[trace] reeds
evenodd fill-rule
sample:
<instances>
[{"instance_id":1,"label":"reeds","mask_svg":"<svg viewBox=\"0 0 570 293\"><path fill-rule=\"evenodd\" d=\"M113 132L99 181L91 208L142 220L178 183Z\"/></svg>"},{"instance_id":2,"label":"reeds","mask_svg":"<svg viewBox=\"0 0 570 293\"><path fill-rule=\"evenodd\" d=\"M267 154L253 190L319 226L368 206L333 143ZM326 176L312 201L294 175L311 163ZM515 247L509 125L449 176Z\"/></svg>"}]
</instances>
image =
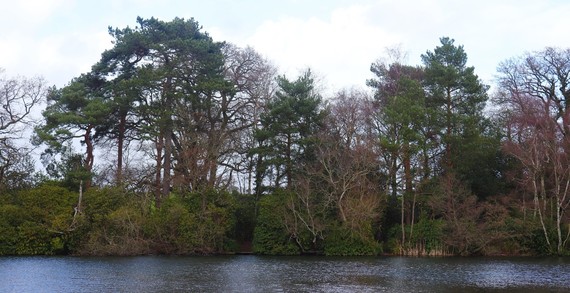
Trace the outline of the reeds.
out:
<instances>
[{"instance_id":1,"label":"reeds","mask_svg":"<svg viewBox=\"0 0 570 293\"><path fill-rule=\"evenodd\" d=\"M425 256L436 257L449 256L453 256L454 254L451 249L450 249L444 245L436 245L433 247L428 247L423 243L417 243L414 245L406 245L406 247L400 245L399 251L399 255L406 256L410 256L421 257Z\"/></svg>"}]
</instances>

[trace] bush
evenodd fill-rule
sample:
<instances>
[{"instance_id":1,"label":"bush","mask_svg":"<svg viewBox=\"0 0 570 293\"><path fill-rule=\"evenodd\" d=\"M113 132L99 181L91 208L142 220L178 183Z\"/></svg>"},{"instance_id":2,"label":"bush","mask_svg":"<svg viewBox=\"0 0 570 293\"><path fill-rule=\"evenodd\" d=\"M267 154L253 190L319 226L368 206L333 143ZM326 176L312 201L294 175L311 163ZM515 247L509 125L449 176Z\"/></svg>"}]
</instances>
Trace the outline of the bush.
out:
<instances>
[{"instance_id":1,"label":"bush","mask_svg":"<svg viewBox=\"0 0 570 293\"><path fill-rule=\"evenodd\" d=\"M84 196L82 209L83 213L78 220L76 228L67 240L72 253L82 255L135 255L146 254L150 252L148 242L144 237L144 228L146 220L145 206L143 201L138 200L134 194L127 194L122 189L109 187L101 189L91 188Z\"/></svg>"},{"instance_id":2,"label":"bush","mask_svg":"<svg viewBox=\"0 0 570 293\"><path fill-rule=\"evenodd\" d=\"M235 228L234 210L235 202L229 193L220 191L210 191L201 193L189 193L183 197L172 195L163 200L162 206L152 213L146 230L148 237L153 241L153 249L159 253L172 254L205 254L220 253L236 249L235 240L231 237Z\"/></svg>"},{"instance_id":3,"label":"bush","mask_svg":"<svg viewBox=\"0 0 570 293\"><path fill-rule=\"evenodd\" d=\"M255 227L256 223L256 210L257 206L255 197L251 195L243 195L235 193L233 196L236 202L235 217L236 222L234 231L233 236L235 240L241 243L249 243L252 241Z\"/></svg>"},{"instance_id":4,"label":"bush","mask_svg":"<svg viewBox=\"0 0 570 293\"><path fill-rule=\"evenodd\" d=\"M549 238L551 245L549 246L546 240L543 228L537 218L536 220L527 224L528 231L522 239L522 244L526 247L536 255L552 255L556 254L556 246L557 241L555 237L556 233L556 229L554 224L546 222L545 224L548 232Z\"/></svg>"},{"instance_id":5,"label":"bush","mask_svg":"<svg viewBox=\"0 0 570 293\"><path fill-rule=\"evenodd\" d=\"M411 241L412 246L420 247L423 248L425 254L428 255L443 249L444 228L444 224L443 220L432 220L424 218L421 218L419 222L414 225L414 229ZM408 230L410 227L408 224Z\"/></svg>"},{"instance_id":6,"label":"bush","mask_svg":"<svg viewBox=\"0 0 570 293\"><path fill-rule=\"evenodd\" d=\"M324 251L325 255L344 256L363 256L365 255L370 256L377 255L382 252L381 246L373 237L372 233L370 233L369 237L363 237L359 234L354 233L345 227L337 227L328 233L325 240Z\"/></svg>"},{"instance_id":7,"label":"bush","mask_svg":"<svg viewBox=\"0 0 570 293\"><path fill-rule=\"evenodd\" d=\"M76 198L75 194L64 188L51 184L45 184L38 187L21 191L15 194L11 203L6 203L0 207L0 255L43 255L60 254L65 252L65 239L70 229Z\"/></svg>"},{"instance_id":8,"label":"bush","mask_svg":"<svg viewBox=\"0 0 570 293\"><path fill-rule=\"evenodd\" d=\"M0 206L0 255L16 255L16 248L18 241L18 234L17 229L23 221L21 217L21 210L18 206L10 204L7 204Z\"/></svg>"},{"instance_id":9,"label":"bush","mask_svg":"<svg viewBox=\"0 0 570 293\"><path fill-rule=\"evenodd\" d=\"M189 209L179 197L171 196L162 201L160 208L153 210L151 214L145 230L147 235L152 241L152 250L160 254L180 254L189 252L191 245L192 217Z\"/></svg>"},{"instance_id":10,"label":"bush","mask_svg":"<svg viewBox=\"0 0 570 293\"><path fill-rule=\"evenodd\" d=\"M275 255L296 255L300 254L300 249L293 242L291 238L288 234L283 224L284 210L286 203L286 198L280 194L270 194L263 197L259 203L259 212L254 231L253 246L253 251L258 254Z\"/></svg>"},{"instance_id":11,"label":"bush","mask_svg":"<svg viewBox=\"0 0 570 293\"><path fill-rule=\"evenodd\" d=\"M417 256L425 256L430 255L434 256L443 255L448 253L444 244L444 228L445 224L443 220L439 219L435 220L421 217L419 221L414 224L412 238L407 238L406 243L402 244L401 237L401 225L396 225L392 227L388 233L388 239L385 244L388 251L392 253ZM405 229L406 237L410 237L411 225L406 225Z\"/></svg>"}]
</instances>

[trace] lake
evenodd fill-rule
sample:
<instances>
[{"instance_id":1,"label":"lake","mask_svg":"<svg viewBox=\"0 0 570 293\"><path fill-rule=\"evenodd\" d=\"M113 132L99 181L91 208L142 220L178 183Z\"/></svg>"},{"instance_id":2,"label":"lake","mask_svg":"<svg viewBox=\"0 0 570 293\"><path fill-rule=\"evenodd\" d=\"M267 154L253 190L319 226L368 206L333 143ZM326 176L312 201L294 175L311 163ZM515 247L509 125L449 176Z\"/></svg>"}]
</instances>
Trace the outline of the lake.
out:
<instances>
[{"instance_id":1,"label":"lake","mask_svg":"<svg viewBox=\"0 0 570 293\"><path fill-rule=\"evenodd\" d=\"M318 256L296 257L271 257L248 255L230 256L184 257L151 256L129 257L0 257L0 292L490 292L570 292L570 258L458 258L356 257L328 257Z\"/></svg>"}]
</instances>

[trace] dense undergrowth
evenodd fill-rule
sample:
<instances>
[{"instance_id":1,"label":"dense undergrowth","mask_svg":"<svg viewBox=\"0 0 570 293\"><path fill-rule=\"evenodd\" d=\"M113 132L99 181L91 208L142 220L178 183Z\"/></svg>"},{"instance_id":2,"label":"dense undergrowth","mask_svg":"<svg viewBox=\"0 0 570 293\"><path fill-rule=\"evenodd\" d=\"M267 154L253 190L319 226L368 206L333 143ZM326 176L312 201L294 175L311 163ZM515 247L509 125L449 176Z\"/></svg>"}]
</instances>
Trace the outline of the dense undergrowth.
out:
<instances>
[{"instance_id":1,"label":"dense undergrowth","mask_svg":"<svg viewBox=\"0 0 570 293\"><path fill-rule=\"evenodd\" d=\"M537 222L516 213L507 213L500 223L486 223L478 219L461 219L462 223L456 223L442 219L422 218L412 227L406 226L406 235L413 235L402 244L401 225L390 223L385 212L382 218L372 219L356 228L337 220L320 223L319 233L311 233L312 229L303 229L304 224L293 227L300 219L293 219L288 208L289 192L278 192L263 196L258 203L252 196L221 191L209 191L201 193L172 194L158 204L151 195L130 193L118 188L93 188L83 194L81 204L78 208L79 193L61 186L55 182L47 182L36 187L0 195L0 255L139 255L156 254L179 255L201 255L252 252L258 254L281 255L316 254L331 255L376 255L384 253L417 256L470 255L538 255L551 254L541 229ZM252 251L242 251L243 244L252 243Z\"/></svg>"}]
</instances>

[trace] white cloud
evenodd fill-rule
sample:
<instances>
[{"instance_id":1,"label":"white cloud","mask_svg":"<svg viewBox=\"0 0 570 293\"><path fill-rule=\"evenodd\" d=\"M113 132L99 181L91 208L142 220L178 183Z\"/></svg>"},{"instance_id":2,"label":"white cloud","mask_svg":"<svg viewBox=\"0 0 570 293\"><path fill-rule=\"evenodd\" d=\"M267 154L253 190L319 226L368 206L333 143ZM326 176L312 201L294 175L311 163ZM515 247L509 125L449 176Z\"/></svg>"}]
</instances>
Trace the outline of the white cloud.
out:
<instances>
[{"instance_id":1,"label":"white cloud","mask_svg":"<svg viewBox=\"0 0 570 293\"><path fill-rule=\"evenodd\" d=\"M91 33L71 33L51 36L45 36L41 38L24 37L2 40L3 43L9 45L0 49L0 67L5 67L10 75L21 75L30 76L37 75L44 76L49 83L59 86L63 86L73 78L81 73L89 71L92 65L99 60L100 55L103 51L111 46L109 35L104 31L95 31Z\"/></svg>"},{"instance_id":2,"label":"white cloud","mask_svg":"<svg viewBox=\"0 0 570 293\"><path fill-rule=\"evenodd\" d=\"M380 31L391 37L388 42L378 41L373 33L361 34L361 50L368 50L360 55L370 59L368 63L385 54L383 48L395 43L401 43L403 49L409 51L409 62L414 65L421 63L420 55L439 46L439 37L446 36L454 38L457 44L464 45L471 66L475 66L476 72L486 83L492 83L497 64L507 58L520 55L527 51L540 50L546 46L570 47L570 38L565 38L570 21L566 15L570 10L570 3L552 0L542 1L518 0L495 1L491 0L471 1L440 0L408 1L381 0L377 1L368 1L366 6L354 6L346 12L350 22L356 22L354 26L371 32ZM367 71L353 74L368 74Z\"/></svg>"},{"instance_id":3,"label":"white cloud","mask_svg":"<svg viewBox=\"0 0 570 293\"><path fill-rule=\"evenodd\" d=\"M37 25L45 21L55 13L59 9L61 9L67 5L70 5L70 0L21 0L19 1L6 1L2 4L2 8L0 11L0 21L4 26L6 28L12 28L12 30L3 30L4 33L10 32L15 33L20 33L24 31L36 28Z\"/></svg>"},{"instance_id":4,"label":"white cloud","mask_svg":"<svg viewBox=\"0 0 570 293\"><path fill-rule=\"evenodd\" d=\"M368 8L364 6L353 6L335 10L327 19L315 18L303 19L291 17L285 17L275 21L268 21L259 27L251 37L247 39L247 43L270 59L275 61L282 71L292 78L299 70L309 67L325 75L325 80L329 82L329 90L334 91L345 87L358 86L364 86L366 80L369 76L368 71L370 65L386 47L399 43L400 37L386 31L382 27L373 26L368 23L366 13Z\"/></svg>"},{"instance_id":5,"label":"white cloud","mask_svg":"<svg viewBox=\"0 0 570 293\"><path fill-rule=\"evenodd\" d=\"M552 0L539 1L523 0L496 1L492 0L471 1L441 0L372 0L309 2L282 2L278 5L260 4L252 8L255 1L246 1L249 5L223 1L204 2L168 0L166 5L164 1L104 0L96 2L72 0L23 0L4 3L0 15L0 25L5 28L0 35L0 67L5 67L8 74L43 75L49 81L61 86L75 76L88 70L104 50L112 45L106 31L107 25L122 28L127 25L134 26L136 14L145 17L155 16L168 22L175 16L195 17L217 41L229 41L241 46L250 45L277 64L290 77L295 77L299 70L309 67L324 76L332 90L354 85L363 86L366 79L371 77L369 65L383 55L386 47L401 43L403 49L409 51L409 63L420 64L420 55L440 44L438 38L445 35L455 38L457 43L464 45L469 57L469 64L476 67L476 72L490 83L498 62L510 57L518 56L526 51L539 50L546 46L570 47L570 38L565 38L570 19L566 15L570 8L570 3Z\"/></svg>"}]
</instances>

